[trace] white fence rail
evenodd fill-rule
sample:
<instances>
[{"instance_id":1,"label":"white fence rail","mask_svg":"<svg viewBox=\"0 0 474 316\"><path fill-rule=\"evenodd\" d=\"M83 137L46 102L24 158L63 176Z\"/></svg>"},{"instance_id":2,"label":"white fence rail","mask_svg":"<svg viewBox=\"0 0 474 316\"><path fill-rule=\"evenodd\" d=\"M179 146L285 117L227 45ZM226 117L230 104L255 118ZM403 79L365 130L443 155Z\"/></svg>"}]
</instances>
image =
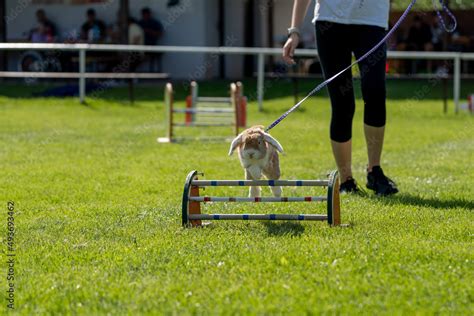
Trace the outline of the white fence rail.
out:
<instances>
[{"instance_id":1,"label":"white fence rail","mask_svg":"<svg viewBox=\"0 0 474 316\"><path fill-rule=\"evenodd\" d=\"M235 47L166 46L112 45L86 44L42 44L20 43L0 43L0 51L5 50L47 50L70 51L77 51L79 55L79 95L81 102L85 101L86 93L85 89L87 76L86 69L86 53L89 51L109 51L163 53L204 53L222 55L254 55L258 57L257 72L257 97L259 108L262 109L264 97L264 84L265 76L264 69L265 57L271 55L281 55L282 51L280 48ZM461 60L474 60L474 53L440 52L410 52L388 51L388 58L395 59L451 60L454 66L453 81L454 100L456 112L458 111L460 103L461 79ZM298 49L294 54L298 56L317 57L318 55L316 50L308 49ZM433 74L433 78L436 78L437 74ZM26 73L24 77L29 77Z\"/></svg>"}]
</instances>

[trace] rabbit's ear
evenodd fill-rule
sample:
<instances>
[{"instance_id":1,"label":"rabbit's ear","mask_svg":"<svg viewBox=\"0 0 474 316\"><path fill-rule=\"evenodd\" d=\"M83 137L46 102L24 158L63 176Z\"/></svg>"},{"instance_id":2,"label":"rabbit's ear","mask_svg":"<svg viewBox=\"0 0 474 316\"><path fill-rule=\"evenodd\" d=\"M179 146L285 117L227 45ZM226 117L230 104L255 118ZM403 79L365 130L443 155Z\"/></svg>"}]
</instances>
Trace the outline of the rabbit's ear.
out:
<instances>
[{"instance_id":1,"label":"rabbit's ear","mask_svg":"<svg viewBox=\"0 0 474 316\"><path fill-rule=\"evenodd\" d=\"M241 133L235 138L234 139L231 144L230 147L228 155L232 155L235 150L238 146L242 144L243 137L243 133Z\"/></svg>"},{"instance_id":2,"label":"rabbit's ear","mask_svg":"<svg viewBox=\"0 0 474 316\"><path fill-rule=\"evenodd\" d=\"M267 133L263 133L264 140L273 146L281 153L283 153L283 148L279 142L269 134Z\"/></svg>"}]
</instances>

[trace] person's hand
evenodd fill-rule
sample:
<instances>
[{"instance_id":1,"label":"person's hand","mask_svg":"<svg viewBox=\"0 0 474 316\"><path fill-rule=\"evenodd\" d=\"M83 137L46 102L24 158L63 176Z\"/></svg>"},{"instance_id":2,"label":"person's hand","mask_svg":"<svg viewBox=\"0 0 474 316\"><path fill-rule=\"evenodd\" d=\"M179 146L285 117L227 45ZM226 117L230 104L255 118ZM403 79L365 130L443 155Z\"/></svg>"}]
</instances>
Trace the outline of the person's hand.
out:
<instances>
[{"instance_id":1,"label":"person's hand","mask_svg":"<svg viewBox=\"0 0 474 316\"><path fill-rule=\"evenodd\" d=\"M295 33L294 33L290 35L283 48L283 58L286 63L291 64L295 64L294 57L293 59L295 50L299 43L299 35Z\"/></svg>"}]
</instances>

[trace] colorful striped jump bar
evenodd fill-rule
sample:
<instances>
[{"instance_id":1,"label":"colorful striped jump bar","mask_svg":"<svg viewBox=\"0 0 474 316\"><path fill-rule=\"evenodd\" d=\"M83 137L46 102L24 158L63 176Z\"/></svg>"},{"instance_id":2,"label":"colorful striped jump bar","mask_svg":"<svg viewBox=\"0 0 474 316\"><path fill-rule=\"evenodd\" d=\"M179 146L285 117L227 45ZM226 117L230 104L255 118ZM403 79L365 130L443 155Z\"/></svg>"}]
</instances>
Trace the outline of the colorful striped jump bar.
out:
<instances>
[{"instance_id":1,"label":"colorful striped jump bar","mask_svg":"<svg viewBox=\"0 0 474 316\"><path fill-rule=\"evenodd\" d=\"M196 170L192 170L188 175L185 182L182 201L182 223L183 227L195 227L202 226L204 220L287 220L310 221L325 221L332 226L341 226L340 209L339 184L339 178L337 170L331 172L327 180L199 180L197 176L205 176ZM202 214L201 204L208 202L248 202L252 203L265 202L326 202L327 214L275 214L276 210L272 209L270 214ZM321 187L325 187L326 193L324 196L311 196L277 197L270 196L260 197L239 197L217 196L203 196L200 194L207 186L212 192L212 187L220 187L218 186L239 187L266 186ZM212 204L208 207L215 207Z\"/></svg>"},{"instance_id":2,"label":"colorful striped jump bar","mask_svg":"<svg viewBox=\"0 0 474 316\"><path fill-rule=\"evenodd\" d=\"M189 197L189 201L202 202L252 202L256 203L261 202L318 202L327 201L327 197L312 196L306 197L222 197L200 196L198 197L193 196Z\"/></svg>"},{"instance_id":3,"label":"colorful striped jump bar","mask_svg":"<svg viewBox=\"0 0 474 316\"><path fill-rule=\"evenodd\" d=\"M193 180L192 183L193 186L203 187L216 186L293 186L297 187L304 186L328 186L329 180Z\"/></svg>"},{"instance_id":4,"label":"colorful striped jump bar","mask_svg":"<svg viewBox=\"0 0 474 316\"><path fill-rule=\"evenodd\" d=\"M310 221L327 221L327 215L313 214L252 214L190 214L189 217L190 220L287 220Z\"/></svg>"}]
</instances>

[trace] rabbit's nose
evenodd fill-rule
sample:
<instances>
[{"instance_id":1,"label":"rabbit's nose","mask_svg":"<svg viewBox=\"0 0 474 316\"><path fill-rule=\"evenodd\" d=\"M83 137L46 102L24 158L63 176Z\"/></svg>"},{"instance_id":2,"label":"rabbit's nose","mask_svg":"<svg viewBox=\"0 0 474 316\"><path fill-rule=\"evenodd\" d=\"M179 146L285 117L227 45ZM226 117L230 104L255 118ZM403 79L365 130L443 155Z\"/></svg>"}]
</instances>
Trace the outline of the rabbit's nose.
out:
<instances>
[{"instance_id":1,"label":"rabbit's nose","mask_svg":"<svg viewBox=\"0 0 474 316\"><path fill-rule=\"evenodd\" d=\"M253 153L249 153L249 157L252 158L253 158L254 153L253 155Z\"/></svg>"}]
</instances>

